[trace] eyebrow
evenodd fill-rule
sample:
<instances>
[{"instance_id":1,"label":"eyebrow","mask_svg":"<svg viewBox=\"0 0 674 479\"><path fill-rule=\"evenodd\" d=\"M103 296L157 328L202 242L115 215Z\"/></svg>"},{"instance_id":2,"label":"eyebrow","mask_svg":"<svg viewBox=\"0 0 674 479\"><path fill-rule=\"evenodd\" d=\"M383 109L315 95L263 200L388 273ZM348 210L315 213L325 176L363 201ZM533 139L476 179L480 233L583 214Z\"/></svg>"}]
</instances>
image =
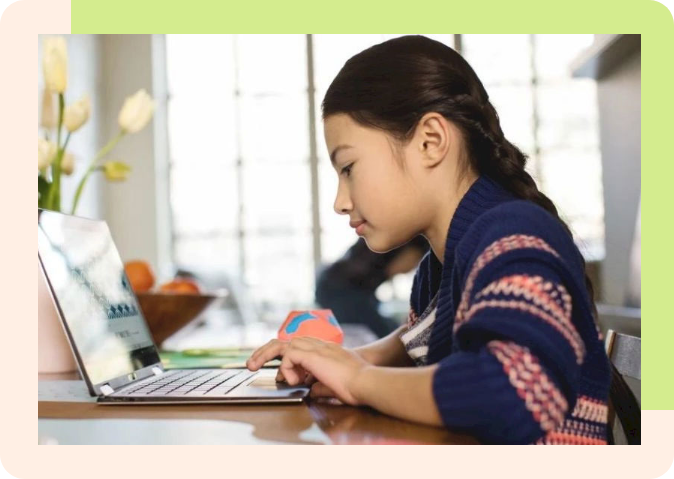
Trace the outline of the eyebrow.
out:
<instances>
[{"instance_id":1,"label":"eyebrow","mask_svg":"<svg viewBox=\"0 0 674 479\"><path fill-rule=\"evenodd\" d=\"M332 164L334 165L336 157L336 155L340 150L352 148L354 147L350 145L338 145L333 151L330 155L330 159Z\"/></svg>"}]
</instances>

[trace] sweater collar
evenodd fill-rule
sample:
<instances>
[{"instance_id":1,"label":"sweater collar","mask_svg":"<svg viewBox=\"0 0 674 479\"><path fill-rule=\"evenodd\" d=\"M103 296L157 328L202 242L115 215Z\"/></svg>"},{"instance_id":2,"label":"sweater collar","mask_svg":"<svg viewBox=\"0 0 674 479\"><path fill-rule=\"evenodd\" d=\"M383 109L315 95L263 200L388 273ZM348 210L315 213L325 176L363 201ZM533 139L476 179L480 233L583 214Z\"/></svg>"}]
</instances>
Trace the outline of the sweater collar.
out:
<instances>
[{"instance_id":1,"label":"sweater collar","mask_svg":"<svg viewBox=\"0 0 674 479\"><path fill-rule=\"evenodd\" d=\"M454 259L454 252L457 245L475 220L484 212L503 202L512 200L516 197L506 190L495 181L486 175L480 175L469 188L460 201L451 220L444 252L444 266L431 250L432 271L452 270ZM441 278L433 278L437 281Z\"/></svg>"},{"instance_id":2,"label":"sweater collar","mask_svg":"<svg viewBox=\"0 0 674 479\"><path fill-rule=\"evenodd\" d=\"M431 250L428 286L429 299L443 289L449 288L452 283L452 276L454 269L456 247L474 222L483 213L501 203L517 198L489 177L481 175L472 185L460 201L450 223L444 255L444 265L440 262ZM454 314L453 296L449 293L438 297L436 320L429 341L429 347L427 360L431 365L450 353L452 346L452 325ZM450 320L450 325L445 324Z\"/></svg>"}]
</instances>

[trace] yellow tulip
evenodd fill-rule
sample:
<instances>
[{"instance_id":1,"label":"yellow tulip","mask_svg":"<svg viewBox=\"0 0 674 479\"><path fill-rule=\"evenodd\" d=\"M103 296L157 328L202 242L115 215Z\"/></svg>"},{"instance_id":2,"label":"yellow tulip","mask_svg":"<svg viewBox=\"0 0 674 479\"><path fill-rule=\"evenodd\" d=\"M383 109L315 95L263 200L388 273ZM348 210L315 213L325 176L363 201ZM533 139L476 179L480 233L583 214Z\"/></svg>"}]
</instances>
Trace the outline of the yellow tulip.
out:
<instances>
[{"instance_id":1,"label":"yellow tulip","mask_svg":"<svg viewBox=\"0 0 674 479\"><path fill-rule=\"evenodd\" d=\"M47 129L51 129L56 128L58 120L58 112L55 110L53 102L53 93L46 88L43 91L40 126Z\"/></svg>"},{"instance_id":2,"label":"yellow tulip","mask_svg":"<svg viewBox=\"0 0 674 479\"><path fill-rule=\"evenodd\" d=\"M61 171L67 175L71 175L74 170L74 155L68 152L65 152L61 161Z\"/></svg>"},{"instance_id":3,"label":"yellow tulip","mask_svg":"<svg viewBox=\"0 0 674 479\"><path fill-rule=\"evenodd\" d=\"M63 120L64 125L68 131L72 133L78 129L88 120L91 106L89 96L85 94L81 99L70 105L65 108Z\"/></svg>"},{"instance_id":4,"label":"yellow tulip","mask_svg":"<svg viewBox=\"0 0 674 479\"><path fill-rule=\"evenodd\" d=\"M131 169L129 165L123 162L115 161L107 161L103 166L103 170L106 178L110 181L122 181L126 179Z\"/></svg>"},{"instance_id":5,"label":"yellow tulip","mask_svg":"<svg viewBox=\"0 0 674 479\"><path fill-rule=\"evenodd\" d=\"M51 164L54 159L57 152L57 147L55 143L38 137L38 170L44 170Z\"/></svg>"},{"instance_id":6,"label":"yellow tulip","mask_svg":"<svg viewBox=\"0 0 674 479\"><path fill-rule=\"evenodd\" d=\"M45 85L47 89L53 93L63 93L67 86L67 69L68 57L65 37L52 37L46 39L44 46L43 57L43 67L45 79Z\"/></svg>"},{"instance_id":7,"label":"yellow tulip","mask_svg":"<svg viewBox=\"0 0 674 479\"><path fill-rule=\"evenodd\" d=\"M147 92L143 88L133 95L126 98L118 117L118 123L122 130L127 133L134 133L142 130L152 117L154 109L154 102Z\"/></svg>"}]
</instances>

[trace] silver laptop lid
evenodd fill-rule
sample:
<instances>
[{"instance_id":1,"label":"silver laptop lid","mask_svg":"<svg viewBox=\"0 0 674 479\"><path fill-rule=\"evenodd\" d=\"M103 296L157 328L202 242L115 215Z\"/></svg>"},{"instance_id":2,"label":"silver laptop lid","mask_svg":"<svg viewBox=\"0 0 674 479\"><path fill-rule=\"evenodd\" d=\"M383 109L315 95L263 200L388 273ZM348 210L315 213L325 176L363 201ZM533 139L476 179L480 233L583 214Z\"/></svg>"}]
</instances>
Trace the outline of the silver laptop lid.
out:
<instances>
[{"instance_id":1,"label":"silver laptop lid","mask_svg":"<svg viewBox=\"0 0 674 479\"><path fill-rule=\"evenodd\" d=\"M38 255L43 268L50 291L82 374L92 395L106 394L135 380L163 371L156 347L124 270L123 263L115 246L107 224L103 221L94 220L38 209Z\"/></svg>"}]
</instances>

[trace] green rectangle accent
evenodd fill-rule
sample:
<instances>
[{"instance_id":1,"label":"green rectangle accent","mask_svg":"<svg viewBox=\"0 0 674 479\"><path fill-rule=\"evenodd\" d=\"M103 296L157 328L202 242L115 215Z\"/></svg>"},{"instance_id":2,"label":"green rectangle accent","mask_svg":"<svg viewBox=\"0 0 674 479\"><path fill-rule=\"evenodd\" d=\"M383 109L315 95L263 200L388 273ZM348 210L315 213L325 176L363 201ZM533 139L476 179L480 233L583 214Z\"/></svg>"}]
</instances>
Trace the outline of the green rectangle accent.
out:
<instances>
[{"instance_id":1,"label":"green rectangle accent","mask_svg":"<svg viewBox=\"0 0 674 479\"><path fill-rule=\"evenodd\" d=\"M674 24L671 13L664 5L652 0L622 1L577 1L555 2L525 1L455 2L429 0L421 4L410 3L397 5L388 1L346 1L326 3L300 0L284 2L209 2L193 0L180 7L165 1L118 0L111 3L71 0L71 33L209 33L264 32L331 31L398 30L507 32L526 31L557 33L617 32L642 34L642 245L642 314L643 360L642 401L644 409L674 409L673 358L670 348L674 335L674 317L669 288L673 287L674 257L669 249L674 241L674 221L671 207L674 203L670 193L674 176L674 157L671 139L674 134L674 104L672 90L674 75L672 56L674 49Z\"/></svg>"}]
</instances>

